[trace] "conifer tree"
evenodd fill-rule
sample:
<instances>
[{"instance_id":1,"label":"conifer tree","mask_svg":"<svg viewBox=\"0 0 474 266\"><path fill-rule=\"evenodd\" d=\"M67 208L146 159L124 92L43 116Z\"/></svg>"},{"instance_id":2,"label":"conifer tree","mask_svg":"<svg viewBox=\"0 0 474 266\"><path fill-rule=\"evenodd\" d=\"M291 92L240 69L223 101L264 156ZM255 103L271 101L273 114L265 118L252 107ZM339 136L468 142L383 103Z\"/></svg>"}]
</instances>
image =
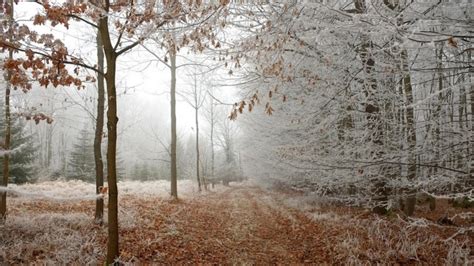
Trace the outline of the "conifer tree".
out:
<instances>
[{"instance_id":1,"label":"conifer tree","mask_svg":"<svg viewBox=\"0 0 474 266\"><path fill-rule=\"evenodd\" d=\"M18 184L35 181L36 177L33 176L34 168L34 162L37 152L38 147L35 143L32 134L27 132L25 129L26 122L22 119L18 117L12 117L11 140L11 144L10 148L14 151L10 155L10 163L9 170L10 182ZM0 108L0 125L4 125L4 121L3 108ZM4 135L5 127L0 127L0 136ZM0 159L0 167L3 167L3 155Z\"/></svg>"},{"instance_id":2,"label":"conifer tree","mask_svg":"<svg viewBox=\"0 0 474 266\"><path fill-rule=\"evenodd\" d=\"M95 182L95 167L93 145L93 135L89 128L85 127L81 131L73 148L73 150L70 156L70 160L68 178L71 179L77 179L88 182Z\"/></svg>"},{"instance_id":3,"label":"conifer tree","mask_svg":"<svg viewBox=\"0 0 474 266\"><path fill-rule=\"evenodd\" d=\"M123 181L125 178L126 180L126 174L125 161L122 156L122 154L119 147L118 149L117 147L116 164L116 168L117 180L119 181ZM104 175L106 178L107 174L107 162L104 162ZM106 149L106 147L101 150L105 153ZM107 156L105 155L107 154L103 154L103 157Z\"/></svg>"}]
</instances>

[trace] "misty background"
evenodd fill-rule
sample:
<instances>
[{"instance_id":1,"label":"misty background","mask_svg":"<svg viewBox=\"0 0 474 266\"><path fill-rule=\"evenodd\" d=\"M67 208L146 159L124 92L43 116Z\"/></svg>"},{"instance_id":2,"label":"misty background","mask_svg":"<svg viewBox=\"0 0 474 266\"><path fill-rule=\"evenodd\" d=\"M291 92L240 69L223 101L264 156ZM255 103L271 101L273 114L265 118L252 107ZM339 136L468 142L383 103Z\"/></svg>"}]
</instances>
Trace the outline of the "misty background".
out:
<instances>
[{"instance_id":1,"label":"misty background","mask_svg":"<svg viewBox=\"0 0 474 266\"><path fill-rule=\"evenodd\" d=\"M120 180L148 180L169 179L170 111L170 70L161 62L166 56L159 44L151 42L135 49L119 59L117 76L118 114L118 156ZM13 114L32 111L43 113L54 118L53 124L20 121L25 127L25 134L31 136L36 155L30 164L36 170L29 180L67 178L73 174L74 154L80 146L86 146L91 158L82 158L82 162L87 162L85 169L90 168L82 179L93 182L94 178L94 167L92 147L96 113L97 91L96 82L84 82L85 88L80 90L72 87L49 87L45 89L34 84L32 90L27 93L17 90L12 91L11 101ZM215 165L223 165L225 161L224 148L224 138L230 137L235 144L232 148L236 159L240 156L236 151L238 132L238 122L227 122L231 104L239 98L234 86L221 83L227 73L216 69L215 55L197 54L182 49L177 57L177 93L178 179L187 179L193 177L195 166L195 117L194 109L191 105L193 87L196 86L203 101L199 116L201 129L200 142L204 175L210 175L209 109L212 104L215 111L216 142L214 146L216 154ZM96 33L89 28L79 23L72 23L69 29L42 27L37 31L45 33L49 32L63 39L69 50L90 57L91 62L96 61ZM29 21L39 9L37 4L24 2L18 5L14 13L18 21L25 22ZM149 50L161 57L154 59ZM230 129L232 135L225 136ZM103 145L107 144L104 138Z\"/></svg>"}]
</instances>

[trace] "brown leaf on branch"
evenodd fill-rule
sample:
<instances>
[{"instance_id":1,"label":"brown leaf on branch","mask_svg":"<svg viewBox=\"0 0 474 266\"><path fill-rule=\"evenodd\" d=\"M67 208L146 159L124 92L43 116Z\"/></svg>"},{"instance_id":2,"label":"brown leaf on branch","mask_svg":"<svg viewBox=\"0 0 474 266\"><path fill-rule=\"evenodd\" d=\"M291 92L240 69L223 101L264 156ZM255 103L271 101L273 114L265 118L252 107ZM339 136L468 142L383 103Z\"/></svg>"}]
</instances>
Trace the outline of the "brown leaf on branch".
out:
<instances>
[{"instance_id":1,"label":"brown leaf on branch","mask_svg":"<svg viewBox=\"0 0 474 266\"><path fill-rule=\"evenodd\" d=\"M225 5L229 4L230 0L221 0L219 1L221 6L227 6Z\"/></svg>"},{"instance_id":2,"label":"brown leaf on branch","mask_svg":"<svg viewBox=\"0 0 474 266\"><path fill-rule=\"evenodd\" d=\"M273 114L274 110L271 106L268 106L268 108L266 108L266 114L271 115Z\"/></svg>"},{"instance_id":3,"label":"brown leaf on branch","mask_svg":"<svg viewBox=\"0 0 474 266\"><path fill-rule=\"evenodd\" d=\"M229 119L232 120L236 120L237 116L237 111L238 110L234 109L229 116Z\"/></svg>"},{"instance_id":4,"label":"brown leaf on branch","mask_svg":"<svg viewBox=\"0 0 474 266\"><path fill-rule=\"evenodd\" d=\"M453 37L452 36L448 38L448 44L453 47L456 48L458 47L457 41L453 38L455 37Z\"/></svg>"},{"instance_id":5,"label":"brown leaf on branch","mask_svg":"<svg viewBox=\"0 0 474 266\"><path fill-rule=\"evenodd\" d=\"M246 104L245 101L241 101L238 109L240 111L238 112L242 114Z\"/></svg>"}]
</instances>

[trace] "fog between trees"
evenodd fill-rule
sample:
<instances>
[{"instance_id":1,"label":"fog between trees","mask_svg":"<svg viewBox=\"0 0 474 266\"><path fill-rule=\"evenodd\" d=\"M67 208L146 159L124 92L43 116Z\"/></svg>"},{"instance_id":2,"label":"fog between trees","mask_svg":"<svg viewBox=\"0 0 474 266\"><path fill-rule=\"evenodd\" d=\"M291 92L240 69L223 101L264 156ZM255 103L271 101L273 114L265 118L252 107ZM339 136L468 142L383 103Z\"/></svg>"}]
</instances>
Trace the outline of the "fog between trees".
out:
<instances>
[{"instance_id":1,"label":"fog between trees","mask_svg":"<svg viewBox=\"0 0 474 266\"><path fill-rule=\"evenodd\" d=\"M7 219L7 192L16 193L7 184L58 182L79 180L95 184L95 222L102 225L106 198L108 238L107 263L119 258L119 182L169 182L169 192L175 200L180 198L178 180L194 180L196 191L207 193L217 184L227 186L245 181L272 191L308 196L330 205L365 209L382 216L398 214L409 220L427 203L434 212L438 201L450 201L444 208L461 207L472 208L474 185L474 105L472 16L474 7L470 1L279 1L252 3L241 1L108 1L2 2L3 81L1 147L3 172L1 213L3 222ZM461 235L473 231L470 225Z\"/></svg>"}]
</instances>

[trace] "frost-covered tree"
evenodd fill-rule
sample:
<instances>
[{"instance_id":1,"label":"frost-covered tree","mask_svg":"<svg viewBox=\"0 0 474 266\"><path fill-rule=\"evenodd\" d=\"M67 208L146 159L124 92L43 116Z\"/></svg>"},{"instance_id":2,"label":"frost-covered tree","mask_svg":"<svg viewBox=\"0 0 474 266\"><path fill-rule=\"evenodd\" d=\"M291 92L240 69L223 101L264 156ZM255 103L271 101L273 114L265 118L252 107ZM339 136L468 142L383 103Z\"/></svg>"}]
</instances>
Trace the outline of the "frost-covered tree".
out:
<instances>
[{"instance_id":1,"label":"frost-covered tree","mask_svg":"<svg viewBox=\"0 0 474 266\"><path fill-rule=\"evenodd\" d=\"M408 215L412 213L416 194L423 191L436 194L468 193L472 158L470 150L472 131L472 111L469 105L469 92L472 88L469 66L472 62L472 36L466 29L472 26L472 4L435 1L373 1L358 0L329 2L275 1L257 6L236 6L230 13L240 18L234 25L236 30L245 29L240 36L245 37L218 58L238 82L243 100L234 106L231 117L239 122L243 130L242 156L250 173L264 179L278 179L298 189L315 191L321 195L348 202L376 207L380 211L399 203Z\"/></svg>"},{"instance_id":2,"label":"frost-covered tree","mask_svg":"<svg viewBox=\"0 0 474 266\"><path fill-rule=\"evenodd\" d=\"M184 90L181 93L185 102L189 104L194 110L194 114L195 122L194 127L192 128L195 134L194 144L195 148L195 164L196 178L198 185L198 191L202 190L201 186L206 182L203 180L202 171L200 142L200 121L199 117L200 110L203 105L206 98L206 93L203 87L202 80L204 78L204 74L199 72L202 71L195 65L188 75L188 77L192 80L190 86L189 90Z\"/></svg>"},{"instance_id":3,"label":"frost-covered tree","mask_svg":"<svg viewBox=\"0 0 474 266\"><path fill-rule=\"evenodd\" d=\"M26 121L22 118L17 116L11 118L11 138L10 149L14 151L10 153L9 164L9 182L19 184L29 182L33 182L39 177L34 175L36 167L35 160L37 159L38 151L38 146L35 141L33 134L26 128ZM0 124L4 126L4 118L3 111L0 109ZM0 157L0 166L3 170L3 157ZM4 128L0 128L0 135L4 136Z\"/></svg>"},{"instance_id":4,"label":"frost-covered tree","mask_svg":"<svg viewBox=\"0 0 474 266\"><path fill-rule=\"evenodd\" d=\"M151 174L150 167L147 163L141 162L143 163L136 163L133 168L131 176L131 179L139 181L147 181L151 180Z\"/></svg>"},{"instance_id":5,"label":"frost-covered tree","mask_svg":"<svg viewBox=\"0 0 474 266\"><path fill-rule=\"evenodd\" d=\"M64 42L50 34L40 34L25 24L17 24L9 31L15 37L14 41L3 31L0 37L0 46L4 50L20 52L19 57L5 62L4 68L14 72L9 80L13 86L20 87L26 91L32 88L30 76L37 80L41 86L75 86L82 89L83 80L78 76L82 69L87 69L95 72L105 78L107 97L107 142L108 192L109 196L108 205L108 229L109 233L107 257L107 263L113 263L119 258L118 231L118 196L116 167L117 133L117 89L116 85L117 63L118 58L142 43L154 32L167 25L172 25L180 21L192 24L196 30L191 39L200 43L201 37L210 36L213 29L211 17L227 5L229 1L224 1L204 3L200 1L165 1L158 3L154 1L119 1L105 0L103 1L69 1L63 2L35 1L43 7L34 18L33 25L64 26L67 30L72 23L78 23L97 30L101 40L105 58L106 68L105 73L92 64L88 64L89 60L82 54L76 54L65 46ZM43 115L34 118L38 120L49 120ZM87 80L92 80L89 74ZM67 66L74 66L70 70ZM2 204L7 201L2 200Z\"/></svg>"},{"instance_id":6,"label":"frost-covered tree","mask_svg":"<svg viewBox=\"0 0 474 266\"><path fill-rule=\"evenodd\" d=\"M87 182L95 182L95 166L94 155L93 138L93 134L89 126L86 126L80 131L72 150L70 157L68 178L81 180Z\"/></svg>"}]
</instances>

